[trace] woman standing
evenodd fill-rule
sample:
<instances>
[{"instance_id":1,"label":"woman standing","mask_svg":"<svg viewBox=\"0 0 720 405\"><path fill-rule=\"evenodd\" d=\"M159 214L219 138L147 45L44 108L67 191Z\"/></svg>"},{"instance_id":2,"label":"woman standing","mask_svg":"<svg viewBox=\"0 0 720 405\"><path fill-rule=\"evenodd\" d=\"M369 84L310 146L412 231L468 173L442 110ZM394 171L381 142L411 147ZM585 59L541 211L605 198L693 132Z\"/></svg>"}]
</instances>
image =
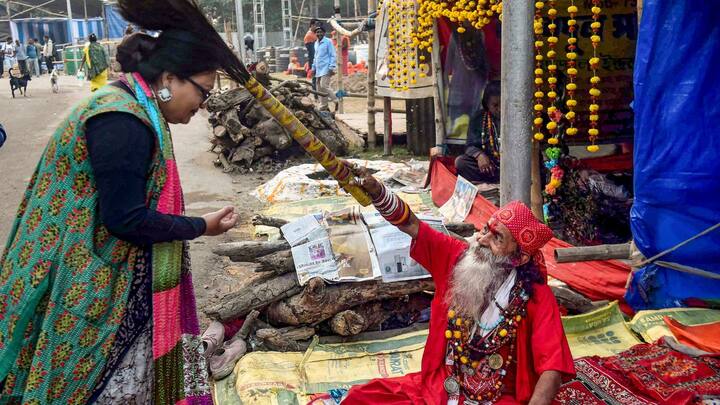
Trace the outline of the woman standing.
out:
<instances>
[{"instance_id":1,"label":"woman standing","mask_svg":"<svg viewBox=\"0 0 720 405\"><path fill-rule=\"evenodd\" d=\"M91 83L91 91L93 92L106 85L108 76L108 67L109 67L107 55L103 46L98 43L96 35L94 33L89 35L89 41L85 46L83 52L83 56L81 68L85 70L85 76Z\"/></svg>"},{"instance_id":2,"label":"woman standing","mask_svg":"<svg viewBox=\"0 0 720 405\"><path fill-rule=\"evenodd\" d=\"M124 73L120 80L98 90L73 110L52 136L25 193L0 263L0 402L77 404L100 403L211 404L205 360L202 355L186 241L202 235L220 235L235 225L238 217L231 206L199 218L186 217L169 124L187 123L206 102L218 69L237 73L240 63L193 2L186 0L120 0L119 5L126 19L148 30L163 31L156 37L138 33L124 39L116 55Z\"/></svg>"}]
</instances>

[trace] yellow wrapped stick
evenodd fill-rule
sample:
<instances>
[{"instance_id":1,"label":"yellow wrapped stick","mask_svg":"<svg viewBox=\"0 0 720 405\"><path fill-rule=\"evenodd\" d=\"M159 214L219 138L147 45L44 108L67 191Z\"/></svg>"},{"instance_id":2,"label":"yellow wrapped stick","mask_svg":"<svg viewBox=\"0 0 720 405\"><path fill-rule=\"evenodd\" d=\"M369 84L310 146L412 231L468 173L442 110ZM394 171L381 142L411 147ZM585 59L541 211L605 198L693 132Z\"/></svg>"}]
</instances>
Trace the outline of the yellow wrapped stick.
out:
<instances>
[{"instance_id":1,"label":"yellow wrapped stick","mask_svg":"<svg viewBox=\"0 0 720 405\"><path fill-rule=\"evenodd\" d=\"M349 168L299 121L290 111L255 79L252 75L243 85L258 101L280 124L283 128L287 130L296 141L336 179L342 188L350 194L363 206L368 206L372 202L371 198L364 189L358 186L349 184L353 176Z\"/></svg>"}]
</instances>

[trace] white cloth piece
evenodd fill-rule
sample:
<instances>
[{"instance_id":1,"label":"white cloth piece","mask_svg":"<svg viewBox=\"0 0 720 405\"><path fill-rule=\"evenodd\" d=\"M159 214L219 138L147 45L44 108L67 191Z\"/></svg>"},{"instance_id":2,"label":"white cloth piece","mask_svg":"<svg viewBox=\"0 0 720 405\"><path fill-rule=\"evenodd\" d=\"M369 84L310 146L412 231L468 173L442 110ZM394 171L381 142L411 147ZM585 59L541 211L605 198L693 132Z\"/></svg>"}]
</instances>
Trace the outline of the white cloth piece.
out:
<instances>
[{"instance_id":1,"label":"white cloth piece","mask_svg":"<svg viewBox=\"0 0 720 405\"><path fill-rule=\"evenodd\" d=\"M487 308L486 308L477 324L477 328L483 337L487 335L493 329L487 330L482 329L480 325L488 327L496 324L501 314L500 310L494 301L490 301ZM495 295L495 301L504 309L507 307L511 291L515 284L516 278L516 270L512 269L498 290Z\"/></svg>"}]
</instances>

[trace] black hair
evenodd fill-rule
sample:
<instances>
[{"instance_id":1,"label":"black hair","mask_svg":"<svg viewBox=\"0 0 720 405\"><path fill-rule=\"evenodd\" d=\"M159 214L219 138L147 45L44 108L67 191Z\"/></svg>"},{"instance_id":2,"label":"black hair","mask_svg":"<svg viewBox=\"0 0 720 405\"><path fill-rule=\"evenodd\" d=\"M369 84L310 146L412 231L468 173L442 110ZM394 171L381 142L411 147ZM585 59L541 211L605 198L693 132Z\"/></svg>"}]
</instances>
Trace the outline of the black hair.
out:
<instances>
[{"instance_id":1,"label":"black hair","mask_svg":"<svg viewBox=\"0 0 720 405\"><path fill-rule=\"evenodd\" d=\"M89 36L89 41L92 42L97 42L97 38L96 34L92 33Z\"/></svg>"},{"instance_id":2,"label":"black hair","mask_svg":"<svg viewBox=\"0 0 720 405\"><path fill-rule=\"evenodd\" d=\"M483 93L482 104L484 110L488 112L488 104L491 97L500 97L500 81L489 81L486 86Z\"/></svg>"},{"instance_id":3,"label":"black hair","mask_svg":"<svg viewBox=\"0 0 720 405\"><path fill-rule=\"evenodd\" d=\"M199 73L221 69L232 79L243 84L251 77L240 59L227 45L207 19L195 0L119 0L118 6L123 17L129 22L142 29L162 32L156 37L141 33L137 33L127 36L118 47L117 58L124 72L139 72L147 81L154 81L165 71L172 73L183 79Z\"/></svg>"},{"instance_id":4,"label":"black hair","mask_svg":"<svg viewBox=\"0 0 720 405\"><path fill-rule=\"evenodd\" d=\"M312 26L314 25L317 26L319 22L317 19L311 19L309 25Z\"/></svg>"},{"instance_id":5,"label":"black hair","mask_svg":"<svg viewBox=\"0 0 720 405\"><path fill-rule=\"evenodd\" d=\"M326 31L324 27L321 23L320 23L319 22L316 26L315 31L321 30L324 34Z\"/></svg>"}]
</instances>

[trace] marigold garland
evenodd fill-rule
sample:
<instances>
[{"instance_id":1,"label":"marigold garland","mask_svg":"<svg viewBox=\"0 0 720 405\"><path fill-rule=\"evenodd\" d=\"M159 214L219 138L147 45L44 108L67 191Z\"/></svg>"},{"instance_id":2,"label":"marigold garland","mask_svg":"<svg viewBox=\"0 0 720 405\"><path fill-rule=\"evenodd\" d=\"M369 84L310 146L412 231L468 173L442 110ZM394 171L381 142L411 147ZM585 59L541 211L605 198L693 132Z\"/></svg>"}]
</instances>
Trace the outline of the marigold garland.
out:
<instances>
[{"instance_id":1,"label":"marigold garland","mask_svg":"<svg viewBox=\"0 0 720 405\"><path fill-rule=\"evenodd\" d=\"M600 96L601 92L597 87L601 80L597 73L600 60L598 57L597 48L601 39L599 32L602 25L600 21L600 15L601 9L599 6L602 0L592 0L593 6L591 9L593 16L593 23L591 23L591 27L593 34L591 37L591 41L593 48L593 57L588 61L593 73L592 77L590 78L591 88L589 92L591 99L591 103L589 107L589 113L590 127L588 133L591 144L586 148L590 152L597 152L600 148L595 143L599 135L598 125L599 113L598 97Z\"/></svg>"},{"instance_id":2,"label":"marigold garland","mask_svg":"<svg viewBox=\"0 0 720 405\"><path fill-rule=\"evenodd\" d=\"M534 45L535 49L535 71L534 69L535 78L534 82L535 86L534 98L535 96L534 115L535 117L533 121L535 128L534 140L541 141L545 138L542 132L542 126L544 121L542 116L544 108L542 102L545 95L543 91L543 73L544 73L542 61L543 61L542 48L544 44L543 37L543 28L542 11L545 5L542 1L535 2L535 10L534 27L535 41Z\"/></svg>"}]
</instances>

